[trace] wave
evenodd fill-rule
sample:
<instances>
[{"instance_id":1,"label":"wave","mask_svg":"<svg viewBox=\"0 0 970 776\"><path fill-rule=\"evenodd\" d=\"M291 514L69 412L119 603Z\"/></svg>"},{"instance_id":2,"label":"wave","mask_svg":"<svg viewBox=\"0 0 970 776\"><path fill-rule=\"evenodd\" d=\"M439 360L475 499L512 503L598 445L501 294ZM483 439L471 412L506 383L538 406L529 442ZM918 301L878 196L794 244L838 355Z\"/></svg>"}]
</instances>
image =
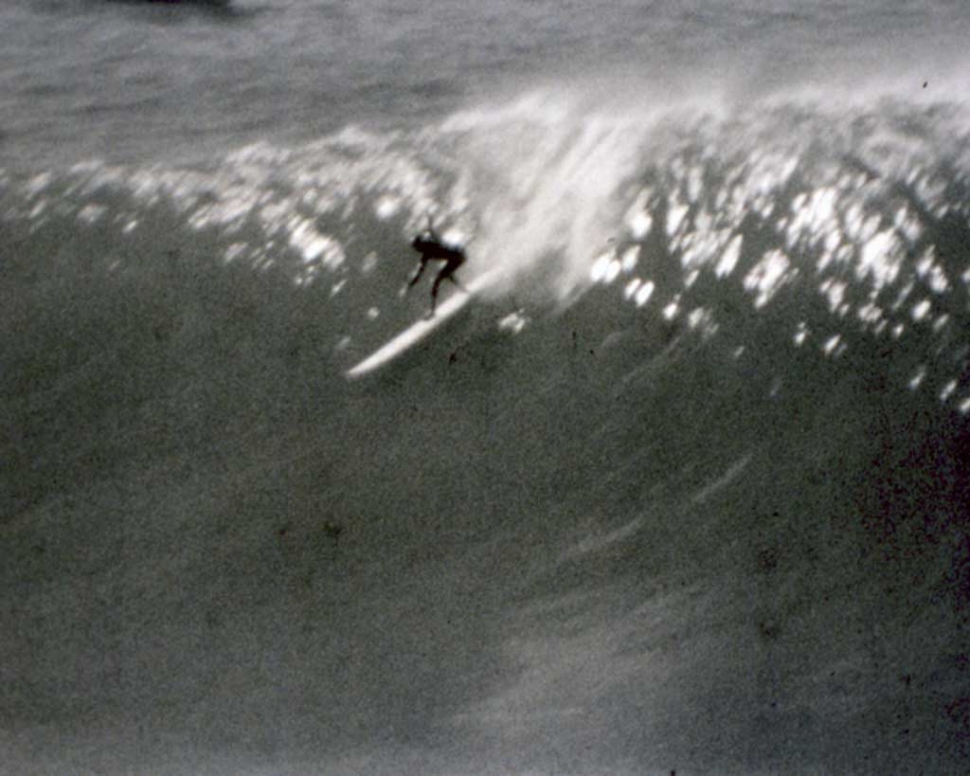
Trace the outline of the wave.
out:
<instances>
[{"instance_id":1,"label":"wave","mask_svg":"<svg viewBox=\"0 0 970 776\"><path fill-rule=\"evenodd\" d=\"M5 749L29 771L41 756L121 773L135 760L156 772L273 769L285 754L293 772L476 771L489 761L509 772L955 772L966 759L966 533L968 413L968 124L961 104L884 99L840 109L805 100L732 105L606 105L594 95L539 92L449 116L436 126L382 132L355 127L304 146L251 145L196 167L94 163L0 177L0 398L3 402L0 491L1 588L11 625L5 644ZM396 294L412 269L408 240L430 217L449 238L467 245L472 273L501 266L505 285L414 357L361 386L341 379L341 370L426 310L420 289L403 300Z\"/></svg>"},{"instance_id":2,"label":"wave","mask_svg":"<svg viewBox=\"0 0 970 776\"><path fill-rule=\"evenodd\" d=\"M0 264L4 277L0 324L15 335L3 342L0 390L12 409L11 454L24 461L90 420L96 430L62 451L83 473L126 461L109 429L132 425L152 452L246 430L240 406L265 408L258 424L272 424L287 412L312 418L318 394L336 411L348 397L340 374L427 311L426 287L399 295L414 265L408 241L431 217L447 239L467 246L470 274L498 266L504 279L471 316L389 377L429 380L442 363L475 362L481 391L496 391L498 374L525 391L514 369L526 369L543 392L568 376L566 392L599 395L668 380L685 342L709 342L768 395L816 385L829 370L870 372L899 395L925 396L946 413L970 414L970 346L968 328L970 161L966 112L958 103L913 104L892 100L832 111L811 101L710 110L694 104L609 111L590 96L541 93L452 115L435 127L379 133L353 126L309 145L283 148L264 143L240 148L204 166L123 166L94 161L26 176L0 172ZM43 465L6 488L12 516L46 493L50 472ZM38 424L45 429L27 445L16 441Z\"/></svg>"},{"instance_id":3,"label":"wave","mask_svg":"<svg viewBox=\"0 0 970 776\"><path fill-rule=\"evenodd\" d=\"M594 92L545 91L460 112L422 130L377 133L355 126L306 146L282 148L263 143L241 148L203 167L120 166L90 161L65 170L1 178L5 227L19 235L8 267L37 268L59 255L52 272L76 272L64 256L74 242L88 247L76 260L109 276L132 268L163 274L176 254L191 254L193 261L274 273L302 289L314 289L321 315L335 331L330 350L370 346L416 312L414 305L401 306L396 293L410 269L408 239L432 218L448 239L467 247L471 275L499 266L504 277L492 300L536 314L569 307L595 286L618 285L612 304L659 308L665 318L712 330L740 309L763 321L777 319L796 345L811 344L834 356L845 348L842 333L853 328L897 340L906 332L929 329L959 363L969 275L966 242L970 160L966 109L959 103L913 103L884 97L863 105L822 104L812 98L710 109L710 99L669 104L598 99ZM962 373L943 390L967 407Z\"/></svg>"}]
</instances>

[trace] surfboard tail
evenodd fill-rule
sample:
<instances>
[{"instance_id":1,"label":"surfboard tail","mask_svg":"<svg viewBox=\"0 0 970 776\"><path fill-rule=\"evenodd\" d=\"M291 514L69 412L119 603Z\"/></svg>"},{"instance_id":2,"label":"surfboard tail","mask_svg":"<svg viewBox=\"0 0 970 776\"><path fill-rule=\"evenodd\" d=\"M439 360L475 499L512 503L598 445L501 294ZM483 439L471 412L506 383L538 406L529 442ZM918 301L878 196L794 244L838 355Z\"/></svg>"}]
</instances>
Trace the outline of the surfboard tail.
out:
<instances>
[{"instance_id":1,"label":"surfboard tail","mask_svg":"<svg viewBox=\"0 0 970 776\"><path fill-rule=\"evenodd\" d=\"M371 373L396 360L428 337L459 313L486 288L495 282L498 273L492 271L475 278L465 287L456 282L459 290L437 307L434 316L416 322L388 342L372 354L345 372L345 376L350 379L357 379Z\"/></svg>"}]
</instances>

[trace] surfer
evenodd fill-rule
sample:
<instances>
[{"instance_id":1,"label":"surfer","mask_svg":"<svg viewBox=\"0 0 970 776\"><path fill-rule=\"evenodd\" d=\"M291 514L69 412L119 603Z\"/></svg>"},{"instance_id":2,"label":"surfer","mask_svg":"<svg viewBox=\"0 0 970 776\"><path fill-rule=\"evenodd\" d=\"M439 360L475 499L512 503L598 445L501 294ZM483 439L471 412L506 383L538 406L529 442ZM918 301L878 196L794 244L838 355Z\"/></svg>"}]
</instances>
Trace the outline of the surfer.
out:
<instances>
[{"instance_id":1,"label":"surfer","mask_svg":"<svg viewBox=\"0 0 970 776\"><path fill-rule=\"evenodd\" d=\"M433 317L435 312L437 296L441 283L445 280L449 280L461 289L465 290L454 274L459 267L467 260L462 248L447 245L436 233L429 219L427 231L416 236L412 241L412 248L420 254L419 265L416 271L405 288L405 292L416 284L422 275L429 261L442 261L446 263L436 277L431 290L431 299L432 303L429 317Z\"/></svg>"}]
</instances>

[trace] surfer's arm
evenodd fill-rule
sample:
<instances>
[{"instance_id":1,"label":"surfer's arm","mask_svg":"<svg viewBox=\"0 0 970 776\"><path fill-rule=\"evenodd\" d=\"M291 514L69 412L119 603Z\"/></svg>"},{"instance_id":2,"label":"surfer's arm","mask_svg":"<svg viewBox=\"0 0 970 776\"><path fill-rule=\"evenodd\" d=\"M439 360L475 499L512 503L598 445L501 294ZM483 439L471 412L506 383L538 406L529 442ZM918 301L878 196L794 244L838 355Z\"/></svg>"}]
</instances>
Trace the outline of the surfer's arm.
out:
<instances>
[{"instance_id":1,"label":"surfer's arm","mask_svg":"<svg viewBox=\"0 0 970 776\"><path fill-rule=\"evenodd\" d=\"M421 261L418 266L417 269L411 278L406 287L409 288L415 285L418 281L423 273L426 266L427 262Z\"/></svg>"}]
</instances>

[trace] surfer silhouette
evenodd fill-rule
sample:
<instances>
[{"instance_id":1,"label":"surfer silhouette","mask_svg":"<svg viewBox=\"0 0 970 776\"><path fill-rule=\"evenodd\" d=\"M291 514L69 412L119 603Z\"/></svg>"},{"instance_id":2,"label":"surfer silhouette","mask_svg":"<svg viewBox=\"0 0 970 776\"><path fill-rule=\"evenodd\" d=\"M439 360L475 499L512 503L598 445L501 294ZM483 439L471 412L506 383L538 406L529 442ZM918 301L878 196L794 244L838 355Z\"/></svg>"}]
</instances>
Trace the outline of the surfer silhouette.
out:
<instances>
[{"instance_id":1,"label":"surfer silhouette","mask_svg":"<svg viewBox=\"0 0 970 776\"><path fill-rule=\"evenodd\" d=\"M449 280L461 289L465 290L454 274L459 267L466 261L465 253L460 247L450 246L444 242L434 230L430 220L426 231L416 236L412 241L412 248L420 254L418 268L404 289L407 291L419 281L429 261L445 261L444 266L439 272L434 281L431 291L431 309L428 317L433 317L435 313L437 297L440 286L443 281Z\"/></svg>"}]
</instances>

